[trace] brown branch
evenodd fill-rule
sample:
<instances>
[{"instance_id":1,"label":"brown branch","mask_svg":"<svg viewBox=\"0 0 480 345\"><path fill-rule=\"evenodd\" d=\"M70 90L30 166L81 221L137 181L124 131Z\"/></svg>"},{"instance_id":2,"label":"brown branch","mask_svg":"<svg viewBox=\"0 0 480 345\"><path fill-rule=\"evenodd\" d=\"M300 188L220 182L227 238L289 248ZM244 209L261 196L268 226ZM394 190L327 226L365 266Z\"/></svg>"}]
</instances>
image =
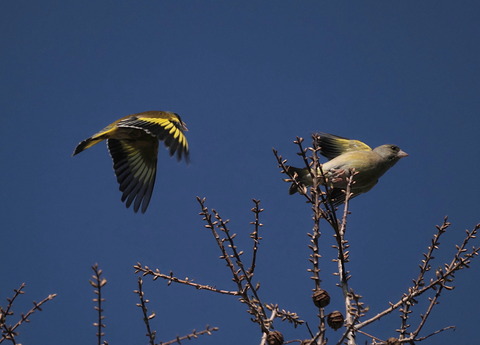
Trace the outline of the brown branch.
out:
<instances>
[{"instance_id":1,"label":"brown branch","mask_svg":"<svg viewBox=\"0 0 480 345\"><path fill-rule=\"evenodd\" d=\"M205 228L210 229L211 232L216 241L218 246L222 253L220 259L224 259L232 274L234 282L236 283L239 294L242 294L244 289L241 282L242 282L243 278L239 276L239 270L235 269L235 265L227 251L224 245L224 241L216 230L218 226L223 232L226 228L226 224L228 221L223 221L218 213L214 210L211 211L215 214L216 221L212 220L212 216L208 209L205 205L205 198L201 198L197 197L197 201L198 201L200 205L202 210L199 215L203 216L202 220L206 222ZM229 235L228 231L226 235Z\"/></svg>"},{"instance_id":2,"label":"brown branch","mask_svg":"<svg viewBox=\"0 0 480 345\"><path fill-rule=\"evenodd\" d=\"M353 344L355 344L354 337L355 326L358 322L359 319L365 315L369 308L364 306L363 302L360 302L361 296L353 292L353 290L350 290L348 299L350 301L347 308L346 314L351 316L349 320L346 324L346 329L343 334L341 338L337 343L337 345L343 344L344 340L346 339Z\"/></svg>"},{"instance_id":3,"label":"brown branch","mask_svg":"<svg viewBox=\"0 0 480 345\"><path fill-rule=\"evenodd\" d=\"M139 296L140 302L135 305L142 309L143 319L147 331L146 335L149 339L149 345L155 345L156 331L152 331L150 325L150 320L154 318L156 315L154 312L148 315L147 303L149 303L149 300L144 298L143 285L143 281L141 277L138 278L138 290L133 291Z\"/></svg>"},{"instance_id":4,"label":"brown branch","mask_svg":"<svg viewBox=\"0 0 480 345\"><path fill-rule=\"evenodd\" d=\"M0 325L2 329L3 336L0 340L0 344L4 340L11 340L13 344L16 344L15 337L18 334L12 331L10 327L6 325L6 321L7 317L15 314L11 310L16 299L19 295L24 294L23 290L27 284L22 283L18 289L14 289L14 296L11 298L7 298L8 306L7 304L7 309L3 310L0 305Z\"/></svg>"},{"instance_id":5,"label":"brown branch","mask_svg":"<svg viewBox=\"0 0 480 345\"><path fill-rule=\"evenodd\" d=\"M94 293L98 296L92 300L98 304L94 308L98 313L98 321L92 324L97 328L97 333L96 333L98 345L102 345L102 338L105 334L103 330L106 326L103 322L106 316L102 315L103 311L102 304L105 300L102 296L102 287L106 285L107 281L106 279L101 277L103 272L98 266L98 264L94 264L91 269L94 271L94 275L91 277L94 279L89 281L91 285L95 288Z\"/></svg>"},{"instance_id":6,"label":"brown branch","mask_svg":"<svg viewBox=\"0 0 480 345\"><path fill-rule=\"evenodd\" d=\"M149 275L153 277L153 280L160 278L167 280L169 285L173 282L186 285L192 286L196 288L229 295L240 296L240 302L245 303L248 307L247 312L253 316L252 320L260 325L262 332L269 334L273 322L267 318L265 310L266 305L262 303L258 294L259 284L255 284L252 280L257 260L258 248L258 244L261 239L259 235L259 228L264 225L260 223L259 215L262 211L259 200L253 200L256 205L252 209L255 215L255 221L250 224L254 224L254 230L250 235L253 241L253 252L251 265L247 268L244 264L242 258L243 252L236 247L235 240L236 234L232 234L228 227L228 220L224 220L216 210L209 210L205 204L205 199L197 197L201 210L200 214L205 222L205 228L209 229L213 236L221 252L220 259L224 260L232 275L232 279L237 286L237 291L223 290L208 285L195 283L188 278L182 279L175 276L171 271L169 275L161 273L157 268L155 271L139 263L134 266L136 274L141 272L143 276ZM288 320L296 325L302 323L294 313L289 314L285 311L279 311L274 314L283 320Z\"/></svg>"},{"instance_id":7,"label":"brown branch","mask_svg":"<svg viewBox=\"0 0 480 345\"><path fill-rule=\"evenodd\" d=\"M437 302L443 289L442 285L438 288L437 288L435 296L432 298L430 298L430 302L428 307L427 310L424 315L421 315L421 320L418 326L415 330L416 331L412 332L410 338L415 339L418 335L422 329L426 322L434 307L438 302Z\"/></svg>"},{"instance_id":8,"label":"brown branch","mask_svg":"<svg viewBox=\"0 0 480 345\"><path fill-rule=\"evenodd\" d=\"M338 285L342 290L346 312L345 326L347 328L338 344L341 344L346 339L348 344L352 345L355 343L353 331L355 323L358 322L359 315L354 315L352 305L352 297L356 295L350 290L348 282L350 278L349 273L346 269L346 263L349 261L348 242L345 238L347 219L349 212L349 202L352 195L351 191L351 187L354 182L353 178L356 174L355 170L351 170L346 180L347 183L345 193L344 209L341 222L339 225L335 216L330 217L335 220L335 224L331 224L334 231L334 237L336 241L336 245L334 247L337 251L337 258L333 261L336 261L338 272L334 275L338 275L340 281Z\"/></svg>"},{"instance_id":9,"label":"brown branch","mask_svg":"<svg viewBox=\"0 0 480 345\"><path fill-rule=\"evenodd\" d=\"M360 333L370 338L375 341L379 341L380 343L384 343L384 341L379 338L376 337L368 333L361 330L356 330L356 332Z\"/></svg>"},{"instance_id":10,"label":"brown branch","mask_svg":"<svg viewBox=\"0 0 480 345\"><path fill-rule=\"evenodd\" d=\"M420 288L425 284L425 274L431 270L431 262L434 258L434 251L439 249L441 236L446 232L451 223L448 222L448 218L446 216L441 226L436 226L437 231L434 235L432 239L430 244L427 249L427 253L423 254L424 258L419 266L420 269L418 277L413 281L414 285L408 291L416 291ZM400 334L399 339L401 340L407 338L411 338L406 336L407 330L410 326L408 323L409 314L412 312L411 308L415 302L413 299L412 300L406 301L400 309L401 313L401 327L399 331ZM424 322L425 320L421 320Z\"/></svg>"},{"instance_id":11,"label":"brown branch","mask_svg":"<svg viewBox=\"0 0 480 345\"><path fill-rule=\"evenodd\" d=\"M259 286L253 284L251 278L244 266L240 256L244 253L238 251L234 241L235 234L231 235L227 225L228 220L224 221L216 210L212 210L217 220L217 227L224 233L226 237L220 241L215 237L217 239L217 243L223 254L222 258L226 261L228 265L232 264L231 268L234 281L236 282L239 289L238 291L242 296L241 301L249 306L250 313L255 316L254 320L259 323L262 329L262 332L268 332L269 328L271 325L266 322L267 317L257 291ZM225 239L228 244L228 246L232 252L231 256L227 254L227 251L224 245ZM235 258L235 262L239 269L232 270L235 267L230 257ZM207 209L204 205L205 198L201 203L203 212ZM248 289L253 293L253 299L248 294ZM214 236L219 236L213 230ZM243 287L243 281L245 281L245 285ZM242 275L238 275L241 271Z\"/></svg>"},{"instance_id":12,"label":"brown branch","mask_svg":"<svg viewBox=\"0 0 480 345\"><path fill-rule=\"evenodd\" d=\"M455 326L448 326L431 333L432 334L426 336L415 339L415 341L422 341L430 337L440 333L447 330L454 329L455 329Z\"/></svg>"},{"instance_id":13,"label":"brown branch","mask_svg":"<svg viewBox=\"0 0 480 345\"><path fill-rule=\"evenodd\" d=\"M189 334L181 337L176 337L176 339L169 341L165 342L161 342L157 345L169 345L177 343L181 345L181 341L185 340L189 340L194 339L199 337L197 336L206 335L204 334L211 335L213 331L214 332L219 330L219 328L217 327L211 327L207 325L205 329L201 331L197 332L198 331L194 330Z\"/></svg>"},{"instance_id":14,"label":"brown branch","mask_svg":"<svg viewBox=\"0 0 480 345\"><path fill-rule=\"evenodd\" d=\"M309 260L312 264L313 268L306 271L313 273L312 279L315 285L314 291L320 289L321 280L319 274L320 270L319 263L319 259L321 256L319 250L319 240L321 236L320 227L320 220L325 217L323 210L321 208L322 201L321 199L322 193L320 189L320 179L317 172L321 167L319 160L318 153L319 148L315 146L313 150L312 159L312 165L313 169L311 169L306 158L303 150L301 150L304 161L310 170L310 173L312 177L311 199L313 200L312 206L313 216L313 226L312 233L309 235L311 244L308 246L312 251L309 257ZM301 149L301 141L297 138L298 145Z\"/></svg>"},{"instance_id":15,"label":"brown branch","mask_svg":"<svg viewBox=\"0 0 480 345\"><path fill-rule=\"evenodd\" d=\"M471 251L467 252L466 246L468 245L469 241L475 238L477 233L480 228L480 224L478 224L470 231L466 231L466 236L460 246L456 246L457 251L450 264L445 265L444 269L439 268L436 272L436 278L431 278L428 284L421 283L418 289L409 288L409 292L404 294L400 300L394 304L390 302L390 307L379 313L373 317L355 326L356 331L377 320L403 305L433 288L440 286L448 290L454 289L446 284L454 279L454 273L459 270L464 268L468 268L472 259L479 254L480 248L472 247ZM436 229L442 228L444 226L441 226ZM446 224L446 218L443 223Z\"/></svg>"},{"instance_id":16,"label":"brown branch","mask_svg":"<svg viewBox=\"0 0 480 345\"><path fill-rule=\"evenodd\" d=\"M15 338L18 334L15 330L23 324L30 322L29 317L38 310L38 311L42 311L41 306L49 301L53 299L58 295L54 294L51 294L38 303L34 301L33 304L34 306L25 314L21 314L20 318L14 326L7 326L5 323L8 316L13 315L13 313L11 310L13 306L13 303L18 296L24 293L23 289L26 286L23 282L18 290L14 290L15 294L11 299L6 299L9 303L5 311L6 312L2 312L3 316L2 317L5 321L3 321L2 330L3 335L0 339L0 344L5 340L9 340L16 345Z\"/></svg>"},{"instance_id":17,"label":"brown branch","mask_svg":"<svg viewBox=\"0 0 480 345\"><path fill-rule=\"evenodd\" d=\"M275 318L279 318L283 321L287 321L293 324L295 328L305 323L305 321L300 319L298 315L294 312L291 312L284 309L279 309L278 305L274 304L266 304L265 306L268 310L273 311L275 310Z\"/></svg>"},{"instance_id":18,"label":"brown branch","mask_svg":"<svg viewBox=\"0 0 480 345\"><path fill-rule=\"evenodd\" d=\"M269 318L266 320L267 326L269 329L270 327L277 315L277 311L278 309L276 307L271 309L271 314ZM264 345L267 343L268 333L269 332L262 332L262 336L261 340L260 345Z\"/></svg>"},{"instance_id":19,"label":"brown branch","mask_svg":"<svg viewBox=\"0 0 480 345\"><path fill-rule=\"evenodd\" d=\"M255 203L255 207L251 209L255 216L255 220L249 224L254 225L254 229L250 236L253 241L252 260L248 273L250 277L253 276L255 270L257 257L258 245L261 239L262 239L259 235L259 229L264 225L260 222L259 217L260 213L265 210L259 207L260 201L255 199L251 199Z\"/></svg>"},{"instance_id":20,"label":"brown branch","mask_svg":"<svg viewBox=\"0 0 480 345\"><path fill-rule=\"evenodd\" d=\"M167 280L169 286L172 282L176 283L191 286L199 290L205 290L223 294L236 296L240 295L239 292L219 289L208 285L195 283L187 277L183 279L178 278L174 276L172 271L169 275L161 273L158 269L154 271L147 266L144 266L140 263L138 263L132 267L136 268L135 269L135 273L142 272L142 275L145 276L149 275L153 277L153 280L160 278Z\"/></svg>"},{"instance_id":21,"label":"brown branch","mask_svg":"<svg viewBox=\"0 0 480 345\"><path fill-rule=\"evenodd\" d=\"M6 309L4 313L5 316L12 315L13 313L11 311L12 308L16 298L20 295L26 293L22 290L25 288L26 284L24 283L22 283L18 289L14 289L14 296L11 298L7 298L8 304Z\"/></svg>"}]
</instances>

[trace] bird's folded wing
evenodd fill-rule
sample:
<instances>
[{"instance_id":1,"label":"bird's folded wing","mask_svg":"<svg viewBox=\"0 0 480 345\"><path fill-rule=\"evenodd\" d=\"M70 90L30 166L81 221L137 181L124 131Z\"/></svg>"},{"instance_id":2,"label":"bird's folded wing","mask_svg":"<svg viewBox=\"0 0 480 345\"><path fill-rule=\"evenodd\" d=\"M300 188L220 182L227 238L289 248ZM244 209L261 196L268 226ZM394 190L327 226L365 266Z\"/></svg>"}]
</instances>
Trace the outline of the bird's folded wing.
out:
<instances>
[{"instance_id":1,"label":"bird's folded wing","mask_svg":"<svg viewBox=\"0 0 480 345\"><path fill-rule=\"evenodd\" d=\"M338 136L326 133L317 133L317 142L320 149L320 153L328 159L332 159L343 154L347 152L356 151L371 151L372 149L366 144L358 140L353 140Z\"/></svg>"}]
</instances>

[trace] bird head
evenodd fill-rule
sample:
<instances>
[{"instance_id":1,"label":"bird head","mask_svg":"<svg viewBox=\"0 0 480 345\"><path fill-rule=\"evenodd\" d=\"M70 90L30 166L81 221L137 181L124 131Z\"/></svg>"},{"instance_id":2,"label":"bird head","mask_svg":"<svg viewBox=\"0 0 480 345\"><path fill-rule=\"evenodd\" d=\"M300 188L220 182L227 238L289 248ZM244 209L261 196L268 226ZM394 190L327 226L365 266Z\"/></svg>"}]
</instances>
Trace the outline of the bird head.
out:
<instances>
[{"instance_id":1,"label":"bird head","mask_svg":"<svg viewBox=\"0 0 480 345\"><path fill-rule=\"evenodd\" d=\"M390 161L394 163L398 161L400 159L404 157L408 156L408 154L397 146L396 145L386 144L375 148L373 151L380 155L384 160Z\"/></svg>"}]
</instances>

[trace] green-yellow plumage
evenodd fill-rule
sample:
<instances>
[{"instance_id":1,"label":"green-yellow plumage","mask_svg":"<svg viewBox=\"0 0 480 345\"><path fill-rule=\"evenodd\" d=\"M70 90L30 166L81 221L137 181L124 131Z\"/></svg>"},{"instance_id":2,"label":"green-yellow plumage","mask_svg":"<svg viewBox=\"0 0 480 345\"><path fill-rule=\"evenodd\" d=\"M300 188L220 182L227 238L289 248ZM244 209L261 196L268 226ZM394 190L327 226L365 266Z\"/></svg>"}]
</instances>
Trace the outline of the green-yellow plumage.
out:
<instances>
[{"instance_id":1,"label":"green-yellow plumage","mask_svg":"<svg viewBox=\"0 0 480 345\"><path fill-rule=\"evenodd\" d=\"M184 134L187 129L185 124L177 113L162 111L149 111L126 116L112 123L97 133L78 144L74 151L73 156L106 139L107 145L114 164L114 168L122 195L122 200L128 208L133 203L135 213L141 208L143 214L149 205L155 182L157 165L158 147L158 142L163 141L171 156L176 154L178 161L184 157L188 162L189 154L188 142Z\"/></svg>"},{"instance_id":2,"label":"green-yellow plumage","mask_svg":"<svg viewBox=\"0 0 480 345\"><path fill-rule=\"evenodd\" d=\"M349 139L325 133L319 133L317 142L322 155L331 159L322 165L322 170L326 177L332 190L330 197L333 201L334 205L338 205L344 202L345 198L344 190L347 186L346 179L349 175L353 168L357 173L354 177L354 182L350 189L354 197L360 194L367 192L376 185L380 177L402 158L409 155L403 151L396 145L382 145L373 149L361 141ZM291 174L295 173L299 182L304 185L308 186L312 186L312 178L307 169L303 168L287 167ZM290 188L290 195L298 192L296 184L292 184Z\"/></svg>"}]
</instances>

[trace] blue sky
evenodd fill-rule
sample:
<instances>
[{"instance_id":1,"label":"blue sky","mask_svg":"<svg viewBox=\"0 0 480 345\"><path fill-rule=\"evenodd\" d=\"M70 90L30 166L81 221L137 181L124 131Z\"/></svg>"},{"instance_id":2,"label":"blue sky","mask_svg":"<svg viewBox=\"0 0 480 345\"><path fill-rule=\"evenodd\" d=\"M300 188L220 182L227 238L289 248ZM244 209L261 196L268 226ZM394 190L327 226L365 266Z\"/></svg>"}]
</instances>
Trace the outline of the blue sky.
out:
<instances>
[{"instance_id":1,"label":"blue sky","mask_svg":"<svg viewBox=\"0 0 480 345\"><path fill-rule=\"evenodd\" d=\"M260 1L20 1L0 3L1 155L2 236L0 297L3 302L24 281L27 293L16 305L16 312L28 310L31 300L39 301L51 292L59 296L31 318L19 338L23 344L83 344L95 342L93 293L89 284L90 266L98 261L108 281L105 291L106 338L110 344L148 344L134 291L137 282L132 266L137 262L227 289L234 287L213 240L203 227L195 196L207 197L207 204L231 220L231 230L238 234L238 246L250 250L251 197L262 200L264 226L257 275L264 300L297 312L315 328L316 313L310 301L311 288L306 233L311 229L310 210L300 196L289 196L271 151L274 146L291 164L300 163L293 141L297 135L307 138L316 130L359 139L373 146L393 142L410 154L383 177L375 189L353 201L348 232L351 254L352 286L374 313L386 308L388 301L396 301L416 276L418 264L435 228L448 214L453 228L444 241L435 266L449 260L464 230L479 222L478 179L480 149L478 143L480 100L479 2L415 1L390 2ZM73 158L70 154L78 143L121 116L148 110L168 110L180 113L190 129L191 164L178 163L161 150L155 191L148 212L142 216L123 206L105 144L100 144ZM220 332L191 344L258 344L260 333L236 299L146 279L145 291L157 316L152 324L164 341L208 325L220 327ZM457 274L457 288L443 297L425 332L453 324L458 329L429 340L431 344L474 344L478 326L480 263L474 262L471 269ZM336 297L331 307L342 308L332 272L332 235L325 226L322 239L324 287ZM393 335L400 321L396 314L370 330L385 338ZM287 339L307 338L307 330L276 323Z\"/></svg>"}]
</instances>

